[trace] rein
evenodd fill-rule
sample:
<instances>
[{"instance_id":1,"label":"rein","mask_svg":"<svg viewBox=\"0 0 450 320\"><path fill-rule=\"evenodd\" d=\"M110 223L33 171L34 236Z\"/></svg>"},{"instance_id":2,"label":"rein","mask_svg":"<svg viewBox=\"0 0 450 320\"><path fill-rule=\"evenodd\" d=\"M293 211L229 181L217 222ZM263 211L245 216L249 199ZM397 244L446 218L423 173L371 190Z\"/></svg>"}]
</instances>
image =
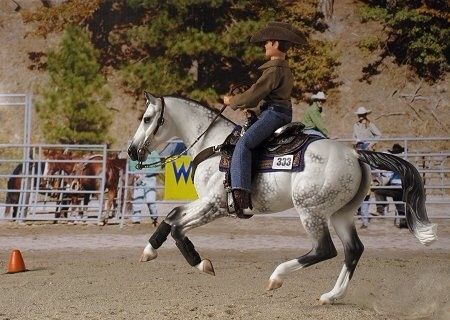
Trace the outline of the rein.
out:
<instances>
[{"instance_id":1,"label":"rein","mask_svg":"<svg viewBox=\"0 0 450 320\"><path fill-rule=\"evenodd\" d=\"M176 160L187 153L206 133L212 126L214 123L223 112L228 105L224 105L211 122L202 134L200 134L192 144L184 150L178 155L169 157L163 160L165 161L160 160L149 164L145 164L141 161L135 166L138 171L144 168L150 168L159 166L163 166ZM164 123L163 113L164 111L164 105L165 103L163 98L161 96L163 108L162 106L160 117L158 119L158 123L153 133L154 136L157 131ZM149 144L148 139L142 148L147 149Z\"/></svg>"},{"instance_id":2,"label":"rein","mask_svg":"<svg viewBox=\"0 0 450 320\"><path fill-rule=\"evenodd\" d=\"M149 164L144 164L141 160L135 166L138 171L144 168L150 168L159 166L163 166L176 160L187 153L200 139L207 132L222 113L226 109L227 105L223 105L223 106L219 112L211 122L202 134L200 134L192 144L184 150L177 156L171 156L167 158L163 161L160 160ZM159 128L163 125L165 121L164 116L165 104L164 97L161 97L162 104L161 111L160 115L157 121L157 126L153 132L153 136L155 136ZM248 82L240 82L242 83L232 84L229 89L228 95L234 95L235 91L249 86ZM149 151L148 148L150 142L148 138L144 145L139 149ZM212 148L214 148L216 151L218 146Z\"/></svg>"}]
</instances>

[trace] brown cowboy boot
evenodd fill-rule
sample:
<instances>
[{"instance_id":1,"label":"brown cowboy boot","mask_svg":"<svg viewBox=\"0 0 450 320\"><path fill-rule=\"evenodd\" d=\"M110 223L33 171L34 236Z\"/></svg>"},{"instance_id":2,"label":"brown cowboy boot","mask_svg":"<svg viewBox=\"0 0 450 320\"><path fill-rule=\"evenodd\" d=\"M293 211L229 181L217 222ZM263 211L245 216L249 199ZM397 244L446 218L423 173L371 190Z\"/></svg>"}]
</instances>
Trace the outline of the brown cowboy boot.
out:
<instances>
[{"instance_id":1,"label":"brown cowboy boot","mask_svg":"<svg viewBox=\"0 0 450 320\"><path fill-rule=\"evenodd\" d=\"M240 189L236 189L232 190L233 197L236 209L236 216L243 219L247 219L253 216L254 215L247 215L243 213L243 210L248 208L252 206L251 205L250 193L244 190Z\"/></svg>"}]
</instances>

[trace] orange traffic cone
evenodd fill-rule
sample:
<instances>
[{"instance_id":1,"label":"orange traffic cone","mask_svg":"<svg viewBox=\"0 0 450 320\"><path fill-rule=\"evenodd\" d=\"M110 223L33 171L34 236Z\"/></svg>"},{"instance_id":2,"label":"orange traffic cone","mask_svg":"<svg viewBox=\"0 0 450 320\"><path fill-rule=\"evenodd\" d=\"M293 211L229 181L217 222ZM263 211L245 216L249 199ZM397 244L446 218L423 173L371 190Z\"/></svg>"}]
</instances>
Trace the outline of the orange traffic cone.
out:
<instances>
[{"instance_id":1,"label":"orange traffic cone","mask_svg":"<svg viewBox=\"0 0 450 320\"><path fill-rule=\"evenodd\" d=\"M7 273L16 273L26 271L25 264L21 254L20 250L13 250L10 255L7 267Z\"/></svg>"}]
</instances>

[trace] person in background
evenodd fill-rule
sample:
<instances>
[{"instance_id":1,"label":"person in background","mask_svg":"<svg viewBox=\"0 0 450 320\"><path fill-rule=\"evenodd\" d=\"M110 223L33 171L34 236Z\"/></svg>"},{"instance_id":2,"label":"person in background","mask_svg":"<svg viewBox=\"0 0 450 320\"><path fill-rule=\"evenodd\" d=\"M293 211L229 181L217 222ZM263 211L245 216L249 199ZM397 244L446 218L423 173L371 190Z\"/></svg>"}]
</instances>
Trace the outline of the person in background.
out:
<instances>
[{"instance_id":1,"label":"person in background","mask_svg":"<svg viewBox=\"0 0 450 320\"><path fill-rule=\"evenodd\" d=\"M380 186L392 186L395 188L389 189L390 188L382 189L375 189L374 191L376 202L381 201L385 202L387 199L387 197L392 197L393 201L397 202L401 202L403 197L402 182L399 174L389 171L380 174ZM393 145L392 150L388 150L389 153L397 155L401 155L404 151L404 149L401 145L397 143ZM397 212L398 216L405 216L405 207L404 203L396 203L395 205ZM377 215L384 215L385 209L388 205L381 203L376 205L377 207ZM406 219L400 219L400 227L406 227Z\"/></svg>"},{"instance_id":2,"label":"person in background","mask_svg":"<svg viewBox=\"0 0 450 320\"><path fill-rule=\"evenodd\" d=\"M360 150L366 150L373 149L373 147L377 141L381 137L381 133L377 127L368 119L368 115L372 112L361 105L355 112L358 117L358 121L354 124L353 131L353 137L356 142L355 145L355 149ZM363 202L358 210L358 214L361 214L362 224L361 228L364 229L368 227L369 221L369 203L365 203L370 200L370 194L372 190L370 189ZM376 180L378 175L373 175L373 179Z\"/></svg>"},{"instance_id":3,"label":"person in background","mask_svg":"<svg viewBox=\"0 0 450 320\"><path fill-rule=\"evenodd\" d=\"M302 122L305 126L303 132L307 134L316 135L321 136L328 139L328 131L325 126L321 115L323 109L322 105L326 98L325 93L321 91L317 93L312 95L310 99L312 103L310 105L306 110L303 118Z\"/></svg>"},{"instance_id":4,"label":"person in background","mask_svg":"<svg viewBox=\"0 0 450 320\"><path fill-rule=\"evenodd\" d=\"M356 142L355 147L358 150L373 150L374 146L381 136L381 132L375 125L375 124L368 119L368 116L371 112L371 110L367 110L365 107L361 106L355 112L359 120L354 124L353 131L353 138Z\"/></svg>"},{"instance_id":5,"label":"person in background","mask_svg":"<svg viewBox=\"0 0 450 320\"><path fill-rule=\"evenodd\" d=\"M361 205L358 209L358 215L362 216L361 217L362 222L361 229L365 229L368 228L369 222L369 203L367 203L370 199L371 189L369 189L368 193L364 199L362 204Z\"/></svg>"},{"instance_id":6,"label":"person in background","mask_svg":"<svg viewBox=\"0 0 450 320\"><path fill-rule=\"evenodd\" d=\"M155 203L156 199L156 172L151 174L135 174L134 188L133 192L132 205L133 211L132 215L131 220L133 224L139 224L142 213L141 209L143 204L147 205L150 216L152 220L152 224L156 227L158 222L158 215L156 205Z\"/></svg>"},{"instance_id":7,"label":"person in background","mask_svg":"<svg viewBox=\"0 0 450 320\"><path fill-rule=\"evenodd\" d=\"M133 184L131 200L132 210L131 220L133 224L139 224L142 217L142 209L144 204L147 206L153 225L157 227L158 219L157 207L155 203L157 196L157 192L156 188L157 182L157 176L162 170L161 166L156 164L162 157L154 150L148 157L146 161L142 164L155 164L151 167L138 170L136 168L137 161L129 160L129 172L132 173Z\"/></svg>"}]
</instances>

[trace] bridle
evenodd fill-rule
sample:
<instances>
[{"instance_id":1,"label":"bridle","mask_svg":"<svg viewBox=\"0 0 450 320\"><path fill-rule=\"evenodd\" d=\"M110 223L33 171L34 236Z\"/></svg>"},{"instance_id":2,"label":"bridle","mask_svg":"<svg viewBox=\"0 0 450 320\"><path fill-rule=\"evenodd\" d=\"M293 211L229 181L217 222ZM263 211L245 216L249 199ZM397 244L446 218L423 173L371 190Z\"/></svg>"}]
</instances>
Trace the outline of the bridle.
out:
<instances>
[{"instance_id":1,"label":"bridle","mask_svg":"<svg viewBox=\"0 0 450 320\"><path fill-rule=\"evenodd\" d=\"M165 120L164 115L165 106L165 102L163 97L161 97L161 111L157 121L157 125L152 134L152 136L155 136L157 133L160 127L164 124ZM150 144L150 140L149 137L148 137L143 145L138 149L138 153L141 153L147 151Z\"/></svg>"},{"instance_id":2,"label":"bridle","mask_svg":"<svg viewBox=\"0 0 450 320\"><path fill-rule=\"evenodd\" d=\"M226 105L224 105L202 134L199 135L193 143L179 154L175 156L171 156L167 158L163 161L161 160L151 163L147 164L143 164L141 160L135 166L138 171L144 168L149 168L154 167L163 166L174 161L187 153L200 139L210 128L221 114L222 114L226 107ZM152 134L153 138L155 136L161 126L165 123L164 114L165 106L165 102L163 97L161 97L162 105L161 112L157 121L157 125ZM151 142L150 142L149 136L142 147L138 149L138 154L146 151L149 152L148 148Z\"/></svg>"},{"instance_id":3,"label":"bridle","mask_svg":"<svg viewBox=\"0 0 450 320\"><path fill-rule=\"evenodd\" d=\"M148 168L160 166L163 166L174 161L187 153L200 139L211 128L214 123L223 112L226 109L227 105L223 105L221 109L213 119L206 129L197 137L193 143L179 154L174 156L167 157L164 161L160 160L149 164L144 164L141 160L135 166L138 171L144 168ZM160 97L162 103L161 106L161 112L157 121L157 125L152 134L153 138L155 136L159 129L165 122L164 116L165 106L165 102L164 97ZM237 84L231 85L229 90L228 95L233 95L235 91L249 85L245 81ZM149 136L141 148L138 149L138 154L142 153L146 151L150 153L148 149L150 142Z\"/></svg>"}]
</instances>

